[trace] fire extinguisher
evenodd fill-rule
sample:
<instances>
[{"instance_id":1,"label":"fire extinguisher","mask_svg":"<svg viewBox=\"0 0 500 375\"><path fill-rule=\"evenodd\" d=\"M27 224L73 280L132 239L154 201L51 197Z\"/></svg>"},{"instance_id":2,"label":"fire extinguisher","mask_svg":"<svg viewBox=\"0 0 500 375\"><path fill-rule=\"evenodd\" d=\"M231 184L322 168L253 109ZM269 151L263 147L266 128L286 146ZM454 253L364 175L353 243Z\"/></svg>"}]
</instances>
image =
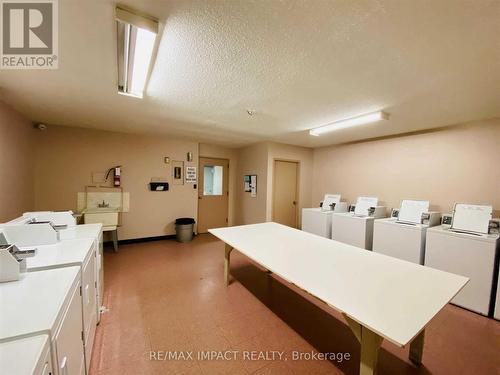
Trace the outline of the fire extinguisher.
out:
<instances>
[{"instance_id":1,"label":"fire extinguisher","mask_svg":"<svg viewBox=\"0 0 500 375\"><path fill-rule=\"evenodd\" d=\"M111 172L113 172L114 177L113 178L113 186L116 187L120 187L121 181L121 166L117 166L109 169L106 175L106 182Z\"/></svg>"}]
</instances>

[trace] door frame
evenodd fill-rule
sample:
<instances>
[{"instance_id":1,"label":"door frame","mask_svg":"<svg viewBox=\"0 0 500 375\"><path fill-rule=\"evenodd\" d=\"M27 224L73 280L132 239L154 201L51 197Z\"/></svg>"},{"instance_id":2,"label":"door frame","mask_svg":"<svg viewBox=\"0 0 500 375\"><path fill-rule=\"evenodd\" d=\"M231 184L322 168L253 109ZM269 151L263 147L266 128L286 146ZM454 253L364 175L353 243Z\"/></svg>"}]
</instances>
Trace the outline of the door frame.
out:
<instances>
[{"instance_id":1,"label":"door frame","mask_svg":"<svg viewBox=\"0 0 500 375\"><path fill-rule=\"evenodd\" d=\"M278 158L273 158L273 164L272 171L273 175L272 184L271 220L274 221L275 213L275 200L276 188L275 190L276 182L276 175L275 171L276 167L276 162L289 162L296 163L297 167L296 182L296 195L295 216L295 228L298 228L299 222L299 217L300 195L300 183L301 165L301 161L296 159Z\"/></svg>"},{"instance_id":2,"label":"door frame","mask_svg":"<svg viewBox=\"0 0 500 375\"><path fill-rule=\"evenodd\" d=\"M228 183L227 190L227 198L228 200L226 216L227 220L226 223L229 227L229 208L231 203L230 200L230 159L226 158L206 156L198 156L198 169L199 177L197 183L198 183L197 196L197 223L199 223L200 212L200 208L199 189L202 188L201 183L201 173L203 173L201 166L201 159L211 159L218 160L227 161L228 166L227 171L227 179ZM208 233L207 231L203 233Z\"/></svg>"}]
</instances>

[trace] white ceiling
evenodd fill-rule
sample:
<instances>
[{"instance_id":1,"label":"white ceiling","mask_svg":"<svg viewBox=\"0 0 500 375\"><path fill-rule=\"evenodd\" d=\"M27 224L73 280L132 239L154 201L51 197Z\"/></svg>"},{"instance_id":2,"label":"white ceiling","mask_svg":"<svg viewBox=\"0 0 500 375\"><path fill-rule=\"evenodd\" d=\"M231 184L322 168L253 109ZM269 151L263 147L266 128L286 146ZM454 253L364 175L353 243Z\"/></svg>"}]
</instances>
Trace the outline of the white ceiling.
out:
<instances>
[{"instance_id":1,"label":"white ceiling","mask_svg":"<svg viewBox=\"0 0 500 375\"><path fill-rule=\"evenodd\" d=\"M162 24L161 39L144 100L117 95L116 48L113 1L101 0L59 0L60 24L59 69L54 71L0 71L0 91L2 99L36 122L141 133L165 133L235 146L261 140L270 140L313 147L413 131L500 116L500 2L496 0L356 1L324 0L298 1L259 0L193 1L127 0L120 3L159 18ZM390 120L357 128L341 130L321 137L309 136L306 130L329 122L381 109L391 114ZM256 112L252 117L247 114L246 108Z\"/></svg>"}]
</instances>

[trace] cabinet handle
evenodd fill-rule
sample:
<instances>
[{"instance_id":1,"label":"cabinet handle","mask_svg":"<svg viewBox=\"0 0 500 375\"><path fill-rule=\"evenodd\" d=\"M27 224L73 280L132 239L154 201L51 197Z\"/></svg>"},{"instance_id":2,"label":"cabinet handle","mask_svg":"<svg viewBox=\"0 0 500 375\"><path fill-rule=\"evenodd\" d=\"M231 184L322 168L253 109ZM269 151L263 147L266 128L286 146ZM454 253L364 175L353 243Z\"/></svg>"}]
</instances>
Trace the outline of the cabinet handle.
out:
<instances>
[{"instance_id":1,"label":"cabinet handle","mask_svg":"<svg viewBox=\"0 0 500 375\"><path fill-rule=\"evenodd\" d=\"M67 357L65 356L62 361L61 364L60 369L61 367L61 374L64 375L68 375L67 368Z\"/></svg>"},{"instance_id":2,"label":"cabinet handle","mask_svg":"<svg viewBox=\"0 0 500 375\"><path fill-rule=\"evenodd\" d=\"M86 302L87 306L90 302L89 287L88 283L85 287Z\"/></svg>"}]
</instances>

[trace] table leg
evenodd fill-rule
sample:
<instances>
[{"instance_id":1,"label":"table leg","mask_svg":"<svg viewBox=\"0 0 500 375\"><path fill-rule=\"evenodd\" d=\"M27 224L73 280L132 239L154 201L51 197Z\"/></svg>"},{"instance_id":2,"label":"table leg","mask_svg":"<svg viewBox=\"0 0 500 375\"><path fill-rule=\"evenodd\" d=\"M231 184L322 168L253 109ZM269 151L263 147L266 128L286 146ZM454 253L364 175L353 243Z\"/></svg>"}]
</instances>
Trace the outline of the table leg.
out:
<instances>
[{"instance_id":1,"label":"table leg","mask_svg":"<svg viewBox=\"0 0 500 375\"><path fill-rule=\"evenodd\" d=\"M414 339L411 343L410 345L409 356L410 361L419 366L422 362L423 349L424 345L425 330L422 330Z\"/></svg>"},{"instance_id":2,"label":"table leg","mask_svg":"<svg viewBox=\"0 0 500 375\"><path fill-rule=\"evenodd\" d=\"M230 254L233 249L230 245L226 244L225 245L225 252L224 271L224 275L225 285L228 286L229 284L229 280L230 276L229 272L230 266Z\"/></svg>"},{"instance_id":3,"label":"table leg","mask_svg":"<svg viewBox=\"0 0 500 375\"><path fill-rule=\"evenodd\" d=\"M344 317L347 321L351 329L361 345L360 371L359 372L360 375L373 375L377 373L378 352L382 342L383 338L374 332L365 327L348 317L347 315L343 314Z\"/></svg>"},{"instance_id":4,"label":"table leg","mask_svg":"<svg viewBox=\"0 0 500 375\"><path fill-rule=\"evenodd\" d=\"M112 231L111 230L112 240L113 242L114 252L118 252L118 240L117 231L116 229Z\"/></svg>"}]
</instances>

